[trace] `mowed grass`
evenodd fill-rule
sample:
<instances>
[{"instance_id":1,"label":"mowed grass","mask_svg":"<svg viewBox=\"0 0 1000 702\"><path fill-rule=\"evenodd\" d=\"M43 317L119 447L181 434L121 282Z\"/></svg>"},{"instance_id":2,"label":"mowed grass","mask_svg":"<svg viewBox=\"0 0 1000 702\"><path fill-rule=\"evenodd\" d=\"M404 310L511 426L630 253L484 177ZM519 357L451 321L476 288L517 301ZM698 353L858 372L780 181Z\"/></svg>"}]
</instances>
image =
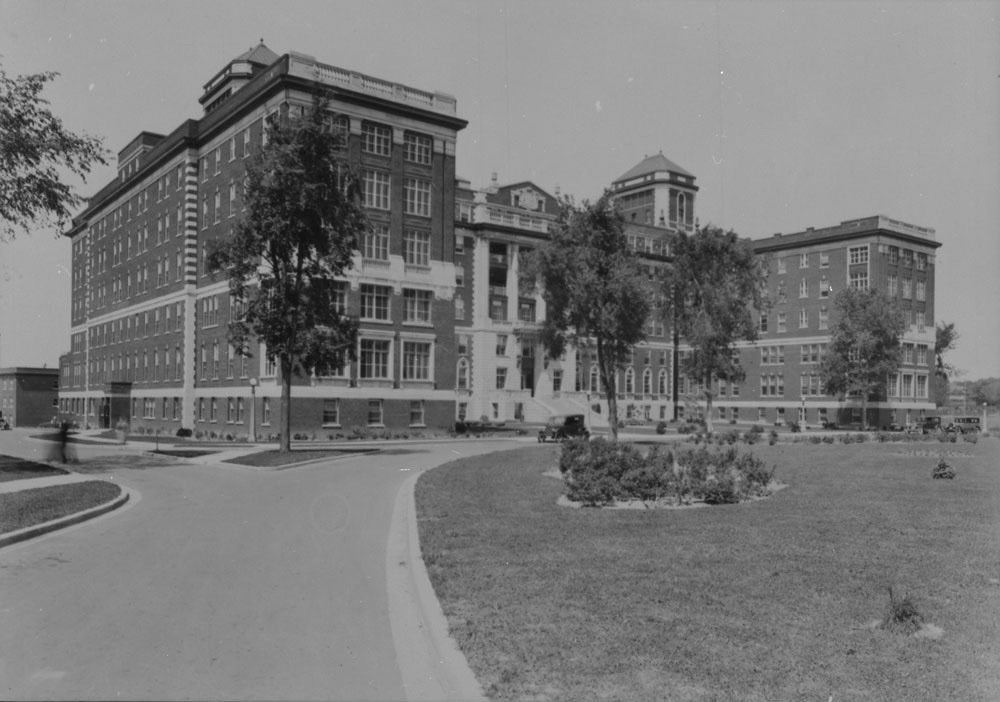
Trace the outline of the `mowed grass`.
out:
<instances>
[{"instance_id":1,"label":"mowed grass","mask_svg":"<svg viewBox=\"0 0 1000 702\"><path fill-rule=\"evenodd\" d=\"M107 503L117 497L121 492L121 488L115 484L103 481L86 481L76 483L29 489L0 495L0 533L5 533L47 522Z\"/></svg>"},{"instance_id":2,"label":"mowed grass","mask_svg":"<svg viewBox=\"0 0 1000 702\"><path fill-rule=\"evenodd\" d=\"M50 465L6 455L0 455L0 482L61 475L66 475L67 471Z\"/></svg>"},{"instance_id":3,"label":"mowed grass","mask_svg":"<svg viewBox=\"0 0 1000 702\"><path fill-rule=\"evenodd\" d=\"M556 465L559 447L542 446L457 461L421 475L416 492L421 549L451 631L488 695L496 699L574 700L878 700L882 701L999 700L1000 691L1000 440L987 438L976 444L755 445L754 452L777 467L776 478L788 486L768 499L746 504L670 510L600 510L557 507L562 481L542 474ZM910 595L925 620L944 630L939 639L905 636L872 625L888 612L890 585L898 597ZM930 478L940 452L958 472L955 481Z\"/></svg>"},{"instance_id":4,"label":"mowed grass","mask_svg":"<svg viewBox=\"0 0 1000 702\"><path fill-rule=\"evenodd\" d=\"M349 448L339 449L304 449L296 448L284 454L275 449L261 451L243 456L227 459L222 462L258 467L277 467L294 465L299 463L330 458L339 458L360 453L371 453L378 452L377 448L363 448L354 449Z\"/></svg>"}]
</instances>

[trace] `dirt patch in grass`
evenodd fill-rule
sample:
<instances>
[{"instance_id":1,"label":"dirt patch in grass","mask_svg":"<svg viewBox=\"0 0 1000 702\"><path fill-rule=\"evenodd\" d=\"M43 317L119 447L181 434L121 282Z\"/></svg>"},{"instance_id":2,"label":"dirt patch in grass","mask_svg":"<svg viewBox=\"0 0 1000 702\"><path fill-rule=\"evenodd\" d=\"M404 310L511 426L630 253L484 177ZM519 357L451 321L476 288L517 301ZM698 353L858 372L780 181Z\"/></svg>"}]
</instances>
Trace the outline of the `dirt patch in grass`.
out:
<instances>
[{"instance_id":1,"label":"dirt patch in grass","mask_svg":"<svg viewBox=\"0 0 1000 702\"><path fill-rule=\"evenodd\" d=\"M65 470L49 465L5 455L0 455L0 482L68 474Z\"/></svg>"},{"instance_id":2,"label":"dirt patch in grass","mask_svg":"<svg viewBox=\"0 0 1000 702\"><path fill-rule=\"evenodd\" d=\"M768 499L747 504L688 510L571 510L556 505L562 484L542 475L555 464L558 447L542 446L457 461L421 475L416 491L420 541L428 571L456 639L491 699L742 700L933 701L937 699L1000 700L1000 622L995 583L1000 575L995 546L1000 536L1000 485L996 480L1000 441L962 447L970 454L959 481L932 480L935 457L903 457L892 447L875 444L757 446L753 452L777 468L776 477L788 487ZM935 630L904 637L866 623L884 615L888 585L913 595Z\"/></svg>"},{"instance_id":3,"label":"dirt patch in grass","mask_svg":"<svg viewBox=\"0 0 1000 702\"><path fill-rule=\"evenodd\" d=\"M0 533L5 533L47 522L107 503L117 497L121 492L121 488L116 484L104 481L86 481L77 483L31 489L10 493L0 494Z\"/></svg>"},{"instance_id":4,"label":"dirt patch in grass","mask_svg":"<svg viewBox=\"0 0 1000 702\"><path fill-rule=\"evenodd\" d=\"M327 458L335 458L362 453L374 453L379 452L379 448L345 448L343 449L322 449L312 450L296 449L286 453L282 453L277 450L271 450L263 451L236 458L227 459L222 462L258 467L285 467L304 462Z\"/></svg>"}]
</instances>

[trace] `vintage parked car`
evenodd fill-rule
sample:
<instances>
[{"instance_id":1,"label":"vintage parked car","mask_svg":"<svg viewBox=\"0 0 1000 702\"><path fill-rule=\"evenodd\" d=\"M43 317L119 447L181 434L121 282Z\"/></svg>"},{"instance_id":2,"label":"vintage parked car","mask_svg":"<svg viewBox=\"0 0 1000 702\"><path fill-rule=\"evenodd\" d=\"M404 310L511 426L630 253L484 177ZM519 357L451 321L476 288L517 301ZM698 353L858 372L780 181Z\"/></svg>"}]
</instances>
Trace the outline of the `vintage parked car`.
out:
<instances>
[{"instance_id":1,"label":"vintage parked car","mask_svg":"<svg viewBox=\"0 0 1000 702\"><path fill-rule=\"evenodd\" d=\"M941 416L926 416L918 423L921 433L926 434L938 431L942 425Z\"/></svg>"},{"instance_id":2,"label":"vintage parked car","mask_svg":"<svg viewBox=\"0 0 1000 702\"><path fill-rule=\"evenodd\" d=\"M11 430L12 428L10 424L6 418L0 417L0 430Z\"/></svg>"},{"instance_id":3,"label":"vintage parked car","mask_svg":"<svg viewBox=\"0 0 1000 702\"><path fill-rule=\"evenodd\" d=\"M947 430L950 432L956 432L964 434L981 432L981 418L976 416L960 416L954 418Z\"/></svg>"},{"instance_id":4,"label":"vintage parked car","mask_svg":"<svg viewBox=\"0 0 1000 702\"><path fill-rule=\"evenodd\" d=\"M559 441L575 438L589 438L589 432L586 428L584 414L573 414L569 415L555 415L550 418L545 426L538 432L538 442L544 442L548 440Z\"/></svg>"}]
</instances>

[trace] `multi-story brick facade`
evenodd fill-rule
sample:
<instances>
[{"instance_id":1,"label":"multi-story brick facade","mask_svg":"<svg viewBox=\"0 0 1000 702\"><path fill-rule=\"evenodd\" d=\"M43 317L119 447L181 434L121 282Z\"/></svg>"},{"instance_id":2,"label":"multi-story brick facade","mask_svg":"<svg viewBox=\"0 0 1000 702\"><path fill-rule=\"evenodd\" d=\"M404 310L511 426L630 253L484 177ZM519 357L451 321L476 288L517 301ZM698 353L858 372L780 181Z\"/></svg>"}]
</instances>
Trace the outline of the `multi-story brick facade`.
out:
<instances>
[{"instance_id":1,"label":"multi-story brick facade","mask_svg":"<svg viewBox=\"0 0 1000 702\"><path fill-rule=\"evenodd\" d=\"M317 85L330 94L331 126L347 136L348 158L362 179L365 205L375 228L342 282L342 305L361 319L358 360L336 374L319 369L293 381L293 430L334 432L355 427L446 426L454 416L453 298L455 290L454 241L454 161L456 134L467 124L456 116L455 98L408 87L317 62L311 57L294 53L279 57L262 44L231 61L206 84L201 100L206 115L187 121L167 136L143 132L119 154L119 177L94 196L68 233L73 245L72 349L60 362L69 378L60 392L61 410L83 425L108 426L122 420L170 431L183 426L205 433L246 434L251 413L257 417L257 435L275 432L280 391L275 364L265 348L254 347L250 359L235 355L226 328L233 312L226 280L207 271L206 258L213 245L231 231L244 207L243 187L246 162L266 143L268 122L311 106Z\"/></svg>"},{"instance_id":2,"label":"multi-story brick facade","mask_svg":"<svg viewBox=\"0 0 1000 702\"><path fill-rule=\"evenodd\" d=\"M0 419L12 426L21 426L28 427L50 422L58 414L56 406L59 386L59 370L54 368L20 367L0 368Z\"/></svg>"}]
</instances>

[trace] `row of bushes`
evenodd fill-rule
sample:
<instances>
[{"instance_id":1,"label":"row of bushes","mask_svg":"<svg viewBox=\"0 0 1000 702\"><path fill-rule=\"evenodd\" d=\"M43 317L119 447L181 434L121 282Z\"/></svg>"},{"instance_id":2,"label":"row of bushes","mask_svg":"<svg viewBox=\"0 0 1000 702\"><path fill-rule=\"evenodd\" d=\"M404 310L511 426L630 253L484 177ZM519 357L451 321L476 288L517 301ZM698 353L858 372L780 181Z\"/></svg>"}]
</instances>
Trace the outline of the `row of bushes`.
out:
<instances>
[{"instance_id":1,"label":"row of bushes","mask_svg":"<svg viewBox=\"0 0 1000 702\"><path fill-rule=\"evenodd\" d=\"M687 504L700 500L710 504L734 503L770 493L774 467L768 470L763 461L749 453L741 453L734 446L712 452L705 446L674 451L657 445L645 455L631 444L610 442L598 437L592 441L576 440L563 445L559 467L566 483L568 499L589 506L604 506L623 501L640 501L648 505L654 503Z\"/></svg>"}]
</instances>

